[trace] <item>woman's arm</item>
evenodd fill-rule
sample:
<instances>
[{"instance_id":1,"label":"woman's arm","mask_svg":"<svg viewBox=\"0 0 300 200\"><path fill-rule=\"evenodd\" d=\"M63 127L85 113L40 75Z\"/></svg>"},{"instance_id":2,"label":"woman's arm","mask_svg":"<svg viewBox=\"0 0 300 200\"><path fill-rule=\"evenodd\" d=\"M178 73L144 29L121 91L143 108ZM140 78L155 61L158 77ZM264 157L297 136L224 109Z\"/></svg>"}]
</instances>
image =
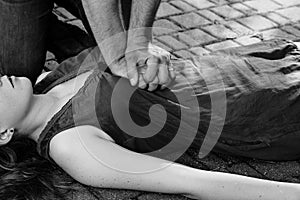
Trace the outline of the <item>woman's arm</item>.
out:
<instances>
[{"instance_id":1,"label":"woman's arm","mask_svg":"<svg viewBox=\"0 0 300 200\"><path fill-rule=\"evenodd\" d=\"M76 180L84 184L96 187L109 188L128 189L155 192L181 194L198 199L219 200L265 199L298 200L300 195L300 184L283 183L257 179L248 177L216 172L203 171L145 155L132 152L121 147L110 141L105 138L106 134L101 130L88 126L81 126L63 132L53 138L50 145L50 155L54 160L61 167Z\"/></svg>"}]
</instances>

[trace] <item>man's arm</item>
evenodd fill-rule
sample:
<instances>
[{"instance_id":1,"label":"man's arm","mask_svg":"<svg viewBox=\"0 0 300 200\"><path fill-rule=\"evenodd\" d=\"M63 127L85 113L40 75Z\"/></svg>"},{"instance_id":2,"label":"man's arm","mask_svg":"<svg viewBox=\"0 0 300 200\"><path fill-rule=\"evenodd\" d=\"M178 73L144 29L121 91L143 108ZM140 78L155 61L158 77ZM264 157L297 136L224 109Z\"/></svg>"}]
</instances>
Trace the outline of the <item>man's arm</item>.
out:
<instances>
[{"instance_id":1,"label":"man's arm","mask_svg":"<svg viewBox=\"0 0 300 200\"><path fill-rule=\"evenodd\" d=\"M142 82L149 83L149 91L155 90L158 84L163 85L167 85L175 76L174 72L169 70L170 63L169 60L170 55L168 52L161 49L157 47L152 44L152 28L156 13L160 4L160 0L132 0L132 7L131 14L130 23L127 42L126 57L128 68L130 68L130 66L143 65L145 66L144 74L138 73L133 69L128 72L128 78L134 79L133 83ZM144 77L142 79L135 74L137 74ZM135 70L140 71L139 68ZM138 84L141 86L141 83Z\"/></svg>"},{"instance_id":2,"label":"man's arm","mask_svg":"<svg viewBox=\"0 0 300 200\"><path fill-rule=\"evenodd\" d=\"M124 55L126 49L127 37L122 24L120 16L119 4L118 0L83 0L83 6L89 23L97 43L103 55L106 62L109 66L114 62Z\"/></svg>"}]
</instances>

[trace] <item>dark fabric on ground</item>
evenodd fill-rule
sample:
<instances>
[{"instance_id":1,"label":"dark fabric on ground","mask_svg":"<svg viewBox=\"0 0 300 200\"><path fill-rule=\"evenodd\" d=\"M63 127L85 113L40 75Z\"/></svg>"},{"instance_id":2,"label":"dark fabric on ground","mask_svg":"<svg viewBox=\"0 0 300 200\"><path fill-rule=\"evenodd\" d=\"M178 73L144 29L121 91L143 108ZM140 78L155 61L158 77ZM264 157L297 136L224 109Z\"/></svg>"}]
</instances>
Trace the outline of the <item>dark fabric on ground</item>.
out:
<instances>
[{"instance_id":1,"label":"dark fabric on ground","mask_svg":"<svg viewBox=\"0 0 300 200\"><path fill-rule=\"evenodd\" d=\"M103 62L99 62L97 67L91 62L93 58L89 57L91 50L86 50L76 57L69 59L62 63L58 69L48 75L42 82L35 86L35 94L45 93L58 84L74 77L79 73L94 69L93 73L78 93L51 120L43 131L38 142L38 152L44 157L50 160L48 153L50 141L55 135L64 130L79 125L91 125L101 128L113 138L119 145L134 151L144 153L155 153L150 155L166 158L167 154L171 154L193 141L192 147L200 147L211 122L216 130L222 127L222 133L214 150L229 154L271 160L286 160L299 159L300 155L299 144L300 140L298 112L299 108L299 83L300 79L299 66L300 55L294 44L283 40L276 40L249 46L217 52L211 55L193 58L193 62L178 60L173 61L178 77L168 90L151 92L130 87L127 80L114 76L104 71L106 67ZM129 101L130 114L134 122L140 126L153 125L152 129L141 129L131 126L126 115L126 93L134 92ZM222 123L222 107L215 110L213 115L213 104L220 105L225 102L218 102L223 93L226 97L226 107L224 127ZM157 107L151 107L152 121L149 116L149 108L155 104L161 104L166 110L166 115ZM134 137L126 133L125 128L138 131L140 137ZM178 139L174 146L166 151L160 152L160 149L174 142L174 138ZM117 93L117 98L112 101L113 90L117 88L118 83L122 83L120 89ZM112 113L112 109L116 107L121 125L116 123L116 118ZM156 128L156 135L151 137L145 137ZM184 133L178 135L178 128L182 124ZM199 107L190 107L195 98ZM208 137L216 137L217 133L212 131ZM197 137L191 132L197 127ZM183 94L184 99L179 101L177 97ZM165 121L166 116L166 121L160 130L160 123ZM100 53L96 50L96 60ZM185 116L181 119L183 112ZM195 123L200 126L195 127ZM197 114L200 118L196 118Z\"/></svg>"}]
</instances>

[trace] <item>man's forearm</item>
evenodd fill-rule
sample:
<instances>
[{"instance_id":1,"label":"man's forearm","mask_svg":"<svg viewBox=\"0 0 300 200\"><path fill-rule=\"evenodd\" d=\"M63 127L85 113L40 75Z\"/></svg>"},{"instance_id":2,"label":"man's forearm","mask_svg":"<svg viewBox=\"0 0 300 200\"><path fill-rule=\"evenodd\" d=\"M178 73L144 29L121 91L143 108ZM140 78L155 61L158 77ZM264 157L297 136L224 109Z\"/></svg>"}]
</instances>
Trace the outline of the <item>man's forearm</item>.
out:
<instances>
[{"instance_id":1,"label":"man's forearm","mask_svg":"<svg viewBox=\"0 0 300 200\"><path fill-rule=\"evenodd\" d=\"M118 0L83 0L83 6L88 20L95 38L98 44L107 64L109 64L119 57L123 55L126 49L127 37L124 31L121 21L119 9L119 4Z\"/></svg>"},{"instance_id":2,"label":"man's forearm","mask_svg":"<svg viewBox=\"0 0 300 200\"><path fill-rule=\"evenodd\" d=\"M130 23L128 39L128 42L138 41L141 42L143 41L147 42L151 41L152 37L152 28L156 13L158 9L160 2L160 0L132 0L132 7Z\"/></svg>"}]
</instances>

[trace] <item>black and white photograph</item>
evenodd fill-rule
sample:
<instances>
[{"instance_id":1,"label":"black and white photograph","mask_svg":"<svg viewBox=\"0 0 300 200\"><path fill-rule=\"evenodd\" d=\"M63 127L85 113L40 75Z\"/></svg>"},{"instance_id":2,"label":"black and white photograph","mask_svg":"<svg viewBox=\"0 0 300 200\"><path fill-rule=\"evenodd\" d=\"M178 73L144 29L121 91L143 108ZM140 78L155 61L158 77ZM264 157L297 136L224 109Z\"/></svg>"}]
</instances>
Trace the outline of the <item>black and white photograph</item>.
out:
<instances>
[{"instance_id":1,"label":"black and white photograph","mask_svg":"<svg viewBox=\"0 0 300 200\"><path fill-rule=\"evenodd\" d=\"M234 200L300 200L300 0L0 0L0 200Z\"/></svg>"}]
</instances>

